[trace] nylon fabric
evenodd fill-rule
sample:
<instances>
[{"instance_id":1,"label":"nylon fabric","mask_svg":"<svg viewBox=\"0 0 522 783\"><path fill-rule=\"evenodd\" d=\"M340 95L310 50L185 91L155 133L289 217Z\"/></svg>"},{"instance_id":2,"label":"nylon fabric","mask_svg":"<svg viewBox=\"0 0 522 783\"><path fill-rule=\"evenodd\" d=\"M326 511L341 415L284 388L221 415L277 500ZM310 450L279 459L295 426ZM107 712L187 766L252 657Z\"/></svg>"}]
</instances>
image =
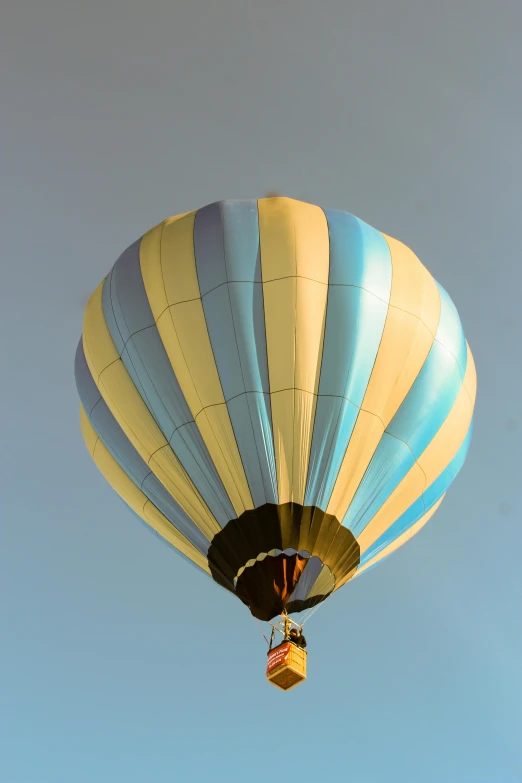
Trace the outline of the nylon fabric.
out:
<instances>
[{"instance_id":1,"label":"nylon fabric","mask_svg":"<svg viewBox=\"0 0 522 783\"><path fill-rule=\"evenodd\" d=\"M172 524L180 531L185 538L203 554L207 555L210 542L158 480L122 431L100 394L89 371L80 341L76 355L75 372L77 386L84 413L99 438L117 463L125 472L133 482L167 519Z\"/></svg>"},{"instance_id":2,"label":"nylon fabric","mask_svg":"<svg viewBox=\"0 0 522 783\"><path fill-rule=\"evenodd\" d=\"M82 407L82 430L92 456L110 483L153 530L213 576L213 580L241 598L255 617L265 619L275 609L308 615L329 595L357 575L368 571L416 534L434 514L462 466L470 444L477 374L455 305L409 248L347 213L281 197L247 201L223 201L163 221L125 251L88 302L75 370Z\"/></svg>"},{"instance_id":3,"label":"nylon fabric","mask_svg":"<svg viewBox=\"0 0 522 783\"><path fill-rule=\"evenodd\" d=\"M440 319L440 298L438 288L432 277L413 253L401 243L383 235L390 249L392 266L392 281L389 305L385 324L378 352L361 408L328 505L328 511L340 519L344 518L385 430L413 385L431 349Z\"/></svg>"},{"instance_id":4,"label":"nylon fabric","mask_svg":"<svg viewBox=\"0 0 522 783\"><path fill-rule=\"evenodd\" d=\"M126 369L142 399L171 448L221 527L234 515L234 511L182 393L162 343L147 299L140 268L140 251L141 239L129 247L120 257L105 281L102 294L103 314L112 339Z\"/></svg>"},{"instance_id":5,"label":"nylon fabric","mask_svg":"<svg viewBox=\"0 0 522 783\"><path fill-rule=\"evenodd\" d=\"M146 292L160 336L181 389L236 514L254 506L221 385L206 324L199 288L194 252L194 235L195 213L191 213L178 220L169 220L144 236L141 246L140 263ZM157 284L158 279L163 280L163 287Z\"/></svg>"},{"instance_id":6,"label":"nylon fabric","mask_svg":"<svg viewBox=\"0 0 522 783\"><path fill-rule=\"evenodd\" d=\"M216 365L241 459L255 507L267 502L277 502L277 487L271 423L271 416L263 307L263 296L259 250L259 232L256 202L217 203L198 211L195 218L194 237L195 259L205 318Z\"/></svg>"},{"instance_id":7,"label":"nylon fabric","mask_svg":"<svg viewBox=\"0 0 522 783\"><path fill-rule=\"evenodd\" d=\"M111 455L93 429L82 407L81 412L81 426L86 444L97 467L114 489L131 508L138 515L164 538L204 571L209 571L207 558L200 552L172 525L168 521L126 474Z\"/></svg>"},{"instance_id":8,"label":"nylon fabric","mask_svg":"<svg viewBox=\"0 0 522 783\"><path fill-rule=\"evenodd\" d=\"M132 444L160 481L209 540L221 529L164 437L139 394L117 352L103 316L102 299L102 283L90 298L85 314L83 334L83 347L88 367L109 409Z\"/></svg>"}]
</instances>

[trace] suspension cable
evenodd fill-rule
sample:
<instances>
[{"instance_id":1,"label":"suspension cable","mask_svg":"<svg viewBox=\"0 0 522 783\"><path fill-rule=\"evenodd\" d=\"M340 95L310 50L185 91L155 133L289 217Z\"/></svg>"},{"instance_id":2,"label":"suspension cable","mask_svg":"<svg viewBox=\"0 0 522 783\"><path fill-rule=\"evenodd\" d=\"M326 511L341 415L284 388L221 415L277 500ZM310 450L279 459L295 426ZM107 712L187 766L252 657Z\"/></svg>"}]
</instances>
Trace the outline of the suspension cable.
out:
<instances>
[{"instance_id":1,"label":"suspension cable","mask_svg":"<svg viewBox=\"0 0 522 783\"><path fill-rule=\"evenodd\" d=\"M256 623L263 637L267 643L267 644L270 648L270 643L263 631L261 626L257 619L252 615L254 620Z\"/></svg>"}]
</instances>

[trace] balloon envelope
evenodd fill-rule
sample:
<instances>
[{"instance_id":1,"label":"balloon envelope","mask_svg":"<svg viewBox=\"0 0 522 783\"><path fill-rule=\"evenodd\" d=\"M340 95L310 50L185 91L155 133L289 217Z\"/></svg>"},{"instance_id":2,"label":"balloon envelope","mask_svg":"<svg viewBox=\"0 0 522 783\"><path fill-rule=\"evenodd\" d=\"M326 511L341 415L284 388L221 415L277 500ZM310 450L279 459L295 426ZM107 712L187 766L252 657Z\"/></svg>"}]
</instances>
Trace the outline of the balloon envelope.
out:
<instances>
[{"instance_id":1,"label":"balloon envelope","mask_svg":"<svg viewBox=\"0 0 522 783\"><path fill-rule=\"evenodd\" d=\"M224 201L164 221L128 248L89 299L75 365L84 438L97 466L128 505L158 533L222 586L235 593L259 619L270 619L282 611L297 612L317 604L349 580L380 561L414 535L434 513L465 458L470 439L476 386L474 363L454 304L409 248L347 213L275 196L257 201Z\"/></svg>"}]
</instances>

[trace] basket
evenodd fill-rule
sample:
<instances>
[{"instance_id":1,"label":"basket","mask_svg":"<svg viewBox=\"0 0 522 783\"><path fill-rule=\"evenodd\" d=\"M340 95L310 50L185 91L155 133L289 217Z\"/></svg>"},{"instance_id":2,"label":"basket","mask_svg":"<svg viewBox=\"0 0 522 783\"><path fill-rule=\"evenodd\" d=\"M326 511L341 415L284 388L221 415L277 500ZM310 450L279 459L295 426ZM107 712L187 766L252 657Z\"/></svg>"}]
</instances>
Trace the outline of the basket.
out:
<instances>
[{"instance_id":1,"label":"basket","mask_svg":"<svg viewBox=\"0 0 522 783\"><path fill-rule=\"evenodd\" d=\"M286 691L294 687L306 679L306 658L307 654L305 650L290 642L285 642L270 650L268 656L266 676L269 682L282 690Z\"/></svg>"}]
</instances>

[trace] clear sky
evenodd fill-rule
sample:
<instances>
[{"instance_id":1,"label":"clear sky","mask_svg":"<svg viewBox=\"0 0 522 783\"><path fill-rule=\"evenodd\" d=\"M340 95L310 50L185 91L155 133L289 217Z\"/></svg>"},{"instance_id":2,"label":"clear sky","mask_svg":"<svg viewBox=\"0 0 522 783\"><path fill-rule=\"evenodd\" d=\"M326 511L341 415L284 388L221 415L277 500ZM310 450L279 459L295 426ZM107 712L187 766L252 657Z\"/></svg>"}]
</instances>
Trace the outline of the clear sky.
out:
<instances>
[{"instance_id":1,"label":"clear sky","mask_svg":"<svg viewBox=\"0 0 522 783\"><path fill-rule=\"evenodd\" d=\"M2 422L0 617L0 783L121 783L285 780L408 783L513 783L522 779L522 524L521 288L522 62L520 0L186 0L4 0L0 21L1 224ZM86 299L125 247L164 217L223 198L256 198L270 191L349 211L411 246L455 300L476 359L479 383L474 437L467 462L436 516L418 537L378 568L341 590L308 623L309 681L288 695L264 683L265 642L245 607L181 560L138 523L97 472L81 440L72 365Z\"/></svg>"}]
</instances>

